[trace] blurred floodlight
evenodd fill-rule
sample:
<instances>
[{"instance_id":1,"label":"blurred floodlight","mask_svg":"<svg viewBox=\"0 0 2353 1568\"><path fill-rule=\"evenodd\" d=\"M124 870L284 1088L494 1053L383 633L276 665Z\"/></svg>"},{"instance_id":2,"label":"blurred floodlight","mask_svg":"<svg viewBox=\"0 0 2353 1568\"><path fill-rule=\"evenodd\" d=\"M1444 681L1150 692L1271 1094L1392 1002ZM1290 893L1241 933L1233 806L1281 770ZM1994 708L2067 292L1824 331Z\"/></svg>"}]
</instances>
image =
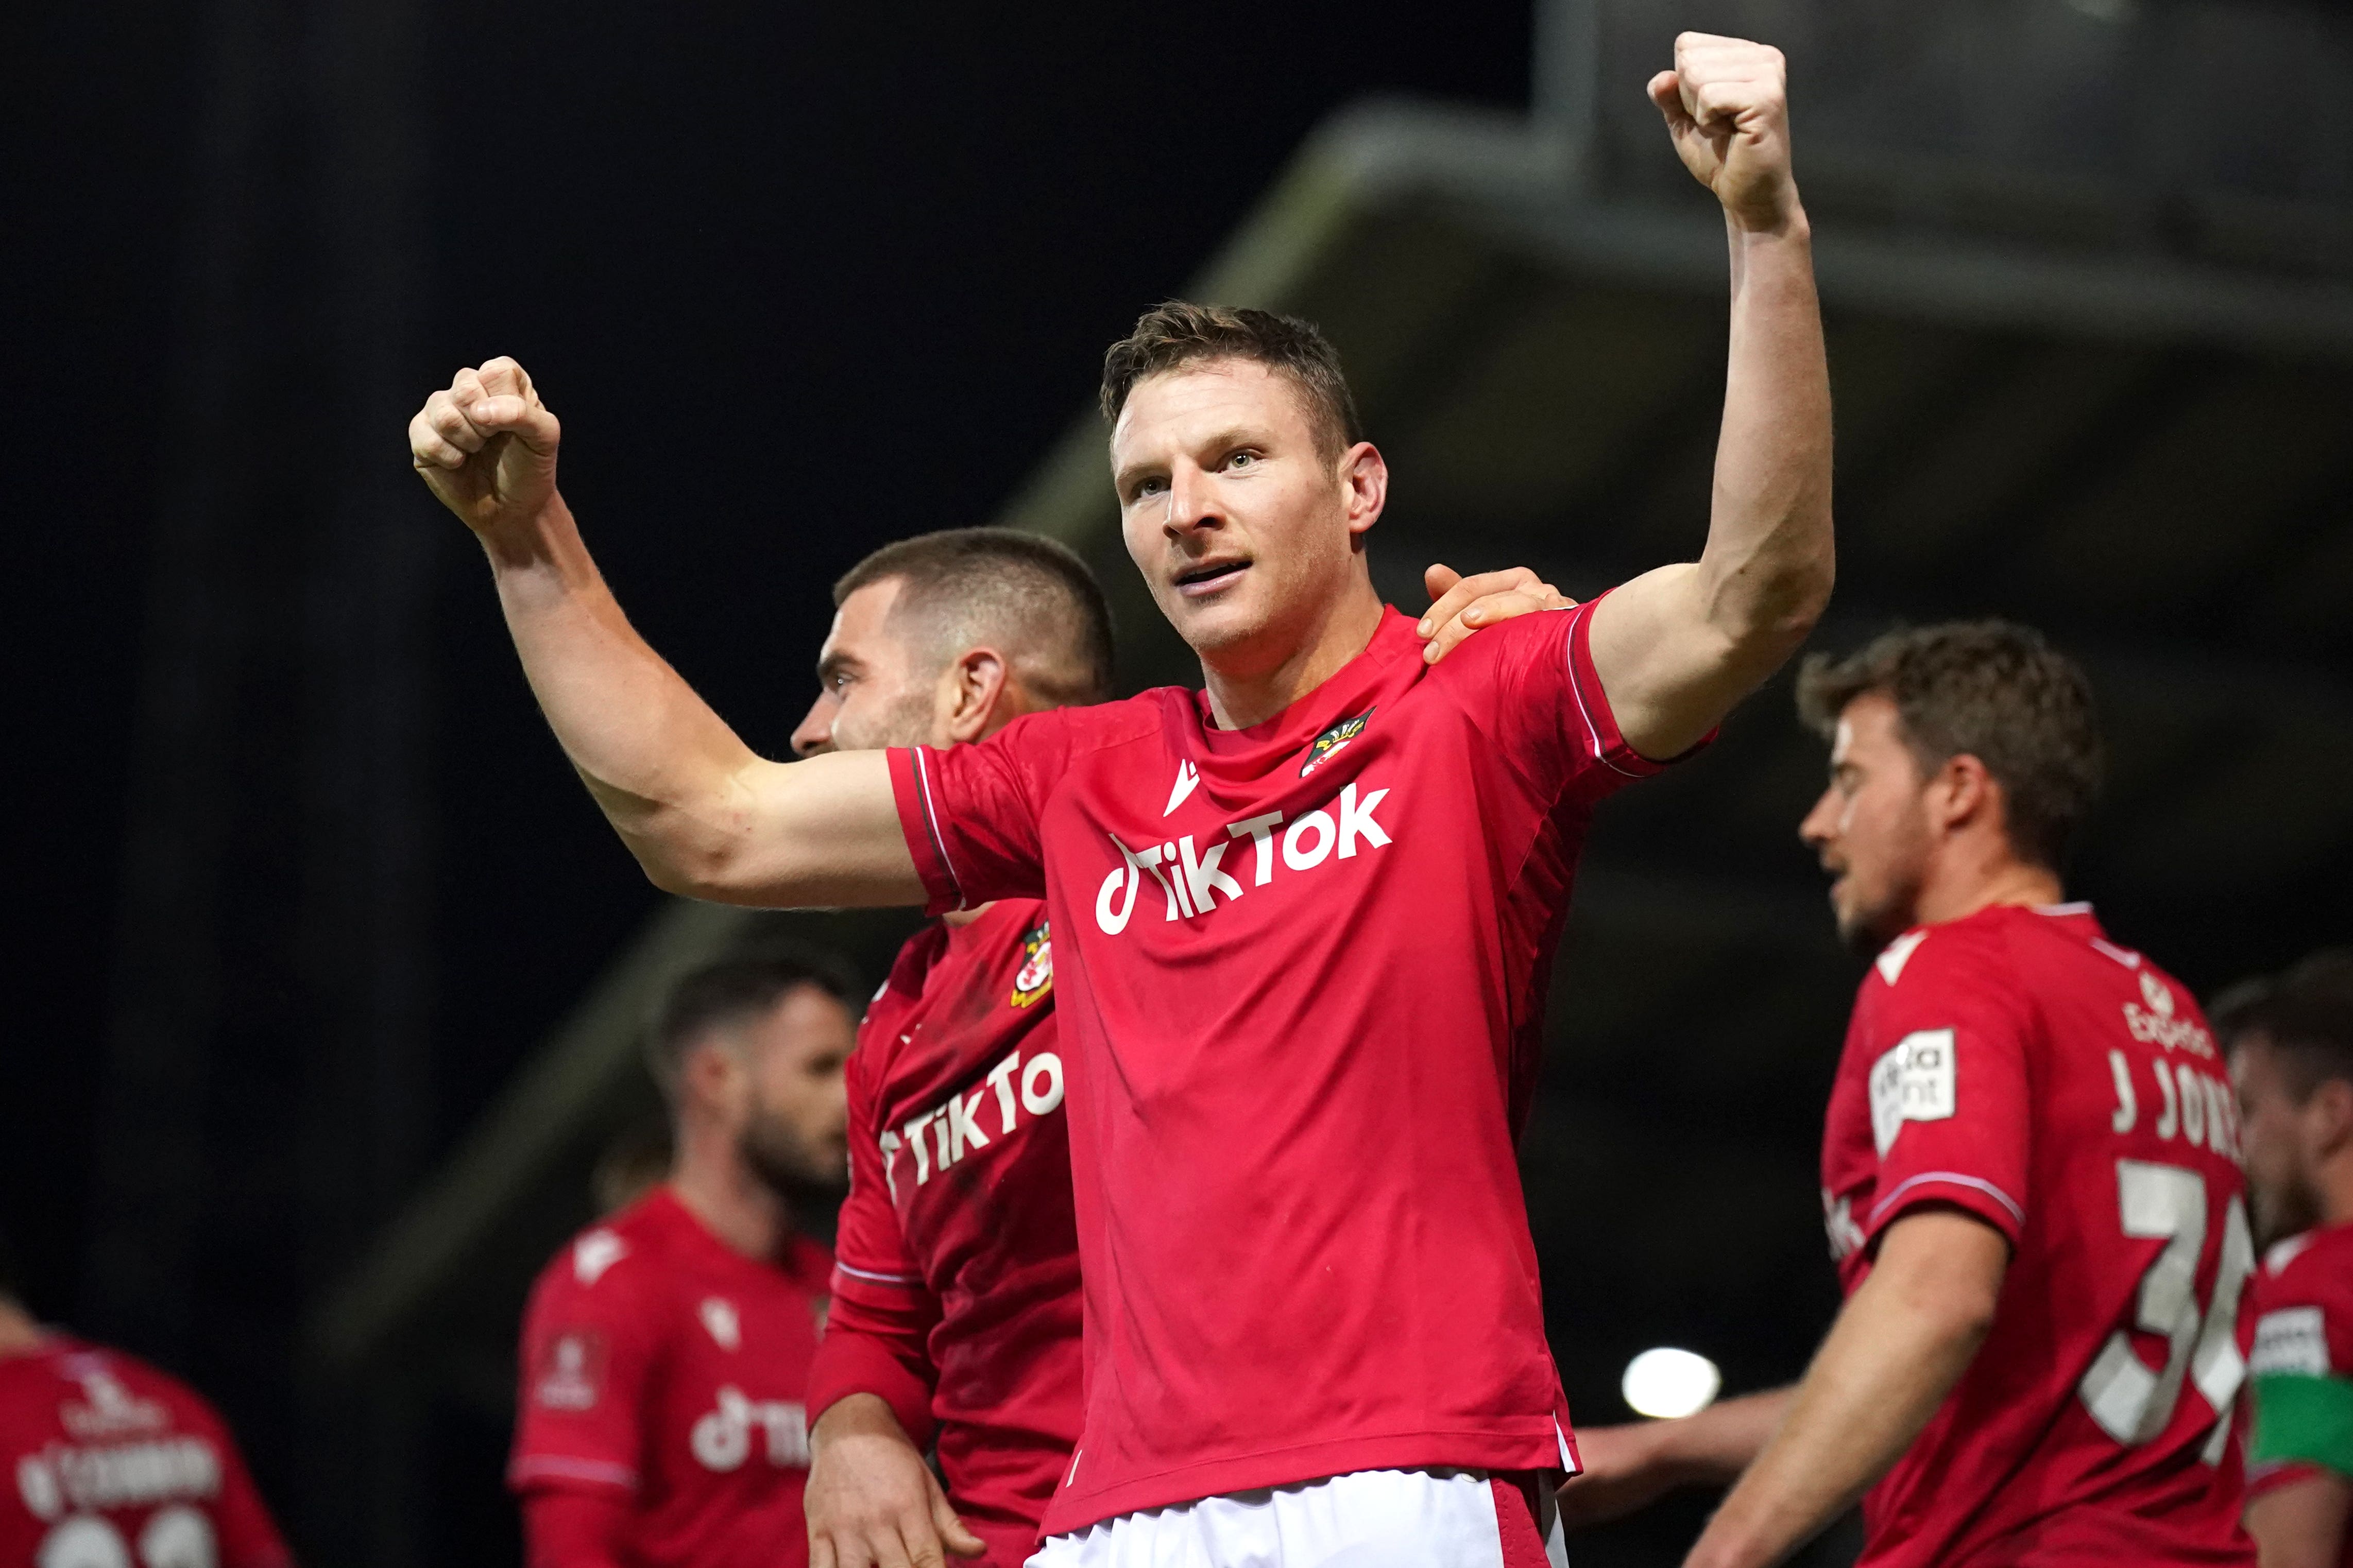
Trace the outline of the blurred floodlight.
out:
<instances>
[{"instance_id":1,"label":"blurred floodlight","mask_svg":"<svg viewBox=\"0 0 2353 1568\"><path fill-rule=\"evenodd\" d=\"M1641 1415L1657 1418L1672 1418L1691 1415L1711 1405L1721 1388L1721 1375L1717 1367L1705 1357L1685 1350L1663 1347L1648 1350L1634 1357L1624 1372L1621 1387L1626 1405Z\"/></svg>"}]
</instances>

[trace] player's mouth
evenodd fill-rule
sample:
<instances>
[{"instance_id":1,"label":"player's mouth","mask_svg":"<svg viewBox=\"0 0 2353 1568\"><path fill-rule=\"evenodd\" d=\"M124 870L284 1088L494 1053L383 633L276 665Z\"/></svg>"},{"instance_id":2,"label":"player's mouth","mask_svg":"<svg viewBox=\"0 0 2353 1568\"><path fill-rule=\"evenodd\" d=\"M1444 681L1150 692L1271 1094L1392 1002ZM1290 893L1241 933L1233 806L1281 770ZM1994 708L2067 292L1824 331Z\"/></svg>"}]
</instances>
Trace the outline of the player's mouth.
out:
<instances>
[{"instance_id":1,"label":"player's mouth","mask_svg":"<svg viewBox=\"0 0 2353 1568\"><path fill-rule=\"evenodd\" d=\"M1172 581L1178 594L1188 599L1205 599L1218 595L1235 584L1251 563L1246 559L1227 560L1198 563L1178 573Z\"/></svg>"}]
</instances>

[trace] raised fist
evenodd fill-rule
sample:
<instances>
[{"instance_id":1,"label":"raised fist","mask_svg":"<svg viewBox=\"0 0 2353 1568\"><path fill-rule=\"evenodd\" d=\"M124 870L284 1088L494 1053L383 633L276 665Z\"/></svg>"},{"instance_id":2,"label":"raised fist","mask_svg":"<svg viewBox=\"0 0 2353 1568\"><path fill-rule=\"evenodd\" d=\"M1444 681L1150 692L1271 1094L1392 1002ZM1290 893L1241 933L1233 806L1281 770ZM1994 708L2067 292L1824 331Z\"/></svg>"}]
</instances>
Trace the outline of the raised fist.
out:
<instances>
[{"instance_id":1,"label":"raised fist","mask_svg":"<svg viewBox=\"0 0 2353 1568\"><path fill-rule=\"evenodd\" d=\"M528 374L512 358L500 357L458 372L448 389L433 393L409 426L413 464L438 498L473 530L483 535L534 516L554 495L560 423L540 400Z\"/></svg>"},{"instance_id":2,"label":"raised fist","mask_svg":"<svg viewBox=\"0 0 2353 1568\"><path fill-rule=\"evenodd\" d=\"M1715 194L1734 223L1751 230L1776 230L1798 215L1799 205L1791 167L1787 113L1785 60L1777 48L1739 39L1687 32L1676 37L1674 69L1658 73L1648 85L1649 95L1662 111L1676 150L1692 174Z\"/></svg>"}]
</instances>

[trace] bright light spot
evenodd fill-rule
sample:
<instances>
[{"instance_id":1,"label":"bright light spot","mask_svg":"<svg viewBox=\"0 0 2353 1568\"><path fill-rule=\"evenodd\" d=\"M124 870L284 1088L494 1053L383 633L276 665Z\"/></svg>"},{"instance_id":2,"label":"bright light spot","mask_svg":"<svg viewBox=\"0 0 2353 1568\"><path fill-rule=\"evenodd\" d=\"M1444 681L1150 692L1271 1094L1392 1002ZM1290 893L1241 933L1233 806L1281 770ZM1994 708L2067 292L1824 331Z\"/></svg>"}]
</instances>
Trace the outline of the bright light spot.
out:
<instances>
[{"instance_id":1,"label":"bright light spot","mask_svg":"<svg viewBox=\"0 0 2353 1568\"><path fill-rule=\"evenodd\" d=\"M1683 1417L1696 1413L1712 1404L1721 1387L1721 1375L1716 1366L1705 1357L1685 1350L1662 1347L1644 1351L1629 1363L1620 1385L1626 1404L1641 1415L1657 1418Z\"/></svg>"}]
</instances>

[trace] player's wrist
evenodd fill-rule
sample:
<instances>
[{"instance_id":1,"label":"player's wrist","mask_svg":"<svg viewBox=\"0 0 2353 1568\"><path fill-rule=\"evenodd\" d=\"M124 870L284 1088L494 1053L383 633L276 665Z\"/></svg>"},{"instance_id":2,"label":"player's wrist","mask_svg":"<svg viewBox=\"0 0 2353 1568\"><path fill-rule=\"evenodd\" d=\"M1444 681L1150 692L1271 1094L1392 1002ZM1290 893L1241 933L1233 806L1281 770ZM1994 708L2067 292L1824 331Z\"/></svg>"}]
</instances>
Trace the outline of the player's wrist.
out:
<instances>
[{"instance_id":1,"label":"player's wrist","mask_svg":"<svg viewBox=\"0 0 2353 1568\"><path fill-rule=\"evenodd\" d=\"M842 1397L819 1413L810 1430L811 1453L814 1457L832 1443L861 1437L883 1438L912 1447L913 1443L886 1400L871 1393L854 1393Z\"/></svg>"},{"instance_id":2,"label":"player's wrist","mask_svg":"<svg viewBox=\"0 0 2353 1568\"><path fill-rule=\"evenodd\" d=\"M1810 224L1793 183L1767 203L1727 204L1724 207L1728 231L1735 242L1810 243Z\"/></svg>"}]
</instances>

